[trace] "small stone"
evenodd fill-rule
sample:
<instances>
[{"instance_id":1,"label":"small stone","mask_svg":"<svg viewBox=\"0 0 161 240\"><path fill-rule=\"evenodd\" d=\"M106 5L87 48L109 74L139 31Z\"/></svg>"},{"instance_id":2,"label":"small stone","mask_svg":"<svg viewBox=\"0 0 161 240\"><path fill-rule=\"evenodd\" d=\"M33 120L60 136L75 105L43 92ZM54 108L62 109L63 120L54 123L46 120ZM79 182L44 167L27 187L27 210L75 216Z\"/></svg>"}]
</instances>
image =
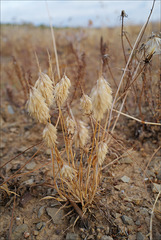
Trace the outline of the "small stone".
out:
<instances>
[{"instance_id":1,"label":"small stone","mask_svg":"<svg viewBox=\"0 0 161 240\"><path fill-rule=\"evenodd\" d=\"M139 219L134 223L138 226L142 225L141 224Z\"/></svg>"},{"instance_id":2,"label":"small stone","mask_svg":"<svg viewBox=\"0 0 161 240\"><path fill-rule=\"evenodd\" d=\"M9 105L7 106L8 110L9 115L10 114L14 114L15 113L11 105Z\"/></svg>"},{"instance_id":3,"label":"small stone","mask_svg":"<svg viewBox=\"0 0 161 240\"><path fill-rule=\"evenodd\" d=\"M43 215L45 211L45 207L44 206L40 207L40 208L38 212L38 218L39 218Z\"/></svg>"},{"instance_id":4,"label":"small stone","mask_svg":"<svg viewBox=\"0 0 161 240\"><path fill-rule=\"evenodd\" d=\"M101 239L102 240L113 240L113 238L109 236L105 235L103 235Z\"/></svg>"},{"instance_id":5,"label":"small stone","mask_svg":"<svg viewBox=\"0 0 161 240\"><path fill-rule=\"evenodd\" d=\"M24 180L23 184L28 185L32 185L34 181L33 179L30 179L25 181Z\"/></svg>"},{"instance_id":6,"label":"small stone","mask_svg":"<svg viewBox=\"0 0 161 240\"><path fill-rule=\"evenodd\" d=\"M132 218L129 217L125 215L124 214L121 218L124 224L129 225L133 225L134 223L132 219Z\"/></svg>"},{"instance_id":7,"label":"small stone","mask_svg":"<svg viewBox=\"0 0 161 240\"><path fill-rule=\"evenodd\" d=\"M142 233L140 232L139 231L136 235L136 240L144 240L144 237Z\"/></svg>"},{"instance_id":8,"label":"small stone","mask_svg":"<svg viewBox=\"0 0 161 240\"><path fill-rule=\"evenodd\" d=\"M33 170L35 168L36 164L35 162L31 162L27 164L26 167L27 170Z\"/></svg>"},{"instance_id":9,"label":"small stone","mask_svg":"<svg viewBox=\"0 0 161 240\"><path fill-rule=\"evenodd\" d=\"M119 191L122 189L122 184L114 186L115 189Z\"/></svg>"},{"instance_id":10,"label":"small stone","mask_svg":"<svg viewBox=\"0 0 161 240\"><path fill-rule=\"evenodd\" d=\"M22 237L23 233L28 231L28 227L27 224L23 224L18 226L17 226L15 230L12 235L12 240L20 240Z\"/></svg>"},{"instance_id":11,"label":"small stone","mask_svg":"<svg viewBox=\"0 0 161 240\"><path fill-rule=\"evenodd\" d=\"M78 234L72 233L67 233L66 238L66 240L80 240L80 238Z\"/></svg>"},{"instance_id":12,"label":"small stone","mask_svg":"<svg viewBox=\"0 0 161 240\"><path fill-rule=\"evenodd\" d=\"M34 230L33 233L36 237L39 233L37 230Z\"/></svg>"},{"instance_id":13,"label":"small stone","mask_svg":"<svg viewBox=\"0 0 161 240\"><path fill-rule=\"evenodd\" d=\"M36 224L36 226L37 230L41 230L45 225L45 223L44 222L40 222Z\"/></svg>"},{"instance_id":14,"label":"small stone","mask_svg":"<svg viewBox=\"0 0 161 240\"><path fill-rule=\"evenodd\" d=\"M156 193L161 191L161 184L153 183L153 188L152 189L153 193Z\"/></svg>"},{"instance_id":15,"label":"small stone","mask_svg":"<svg viewBox=\"0 0 161 240\"><path fill-rule=\"evenodd\" d=\"M27 147L23 146L19 148L18 148L17 152L23 152L27 149L25 148Z\"/></svg>"},{"instance_id":16,"label":"small stone","mask_svg":"<svg viewBox=\"0 0 161 240\"><path fill-rule=\"evenodd\" d=\"M130 164L134 161L128 156L123 158L119 161L119 163L126 164Z\"/></svg>"},{"instance_id":17,"label":"small stone","mask_svg":"<svg viewBox=\"0 0 161 240\"><path fill-rule=\"evenodd\" d=\"M150 179L150 177L153 178L155 177L155 173L150 170L147 170L146 173L146 177L147 175Z\"/></svg>"},{"instance_id":18,"label":"small stone","mask_svg":"<svg viewBox=\"0 0 161 240\"><path fill-rule=\"evenodd\" d=\"M61 209L61 210L58 208L47 208L46 210L48 215L50 216L55 224L62 224L62 218L64 215L64 210Z\"/></svg>"},{"instance_id":19,"label":"small stone","mask_svg":"<svg viewBox=\"0 0 161 240\"><path fill-rule=\"evenodd\" d=\"M130 180L130 178L126 176L124 176L120 179L125 183L128 183Z\"/></svg>"},{"instance_id":20,"label":"small stone","mask_svg":"<svg viewBox=\"0 0 161 240\"><path fill-rule=\"evenodd\" d=\"M140 210L140 214L142 217L143 215L145 219L145 216L149 217L149 213L147 208L141 208Z\"/></svg>"},{"instance_id":21,"label":"small stone","mask_svg":"<svg viewBox=\"0 0 161 240\"><path fill-rule=\"evenodd\" d=\"M30 235L30 233L29 232L25 232L24 234L24 238L27 239Z\"/></svg>"}]
</instances>

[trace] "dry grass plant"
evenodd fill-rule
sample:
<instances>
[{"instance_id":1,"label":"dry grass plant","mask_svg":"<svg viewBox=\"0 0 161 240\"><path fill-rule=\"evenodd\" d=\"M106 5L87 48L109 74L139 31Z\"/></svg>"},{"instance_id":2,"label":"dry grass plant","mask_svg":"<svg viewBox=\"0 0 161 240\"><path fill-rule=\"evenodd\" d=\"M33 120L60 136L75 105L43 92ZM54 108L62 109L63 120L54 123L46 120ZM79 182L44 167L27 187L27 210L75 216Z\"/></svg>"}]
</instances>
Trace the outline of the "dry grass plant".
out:
<instances>
[{"instance_id":1,"label":"dry grass plant","mask_svg":"<svg viewBox=\"0 0 161 240\"><path fill-rule=\"evenodd\" d=\"M34 86L30 78L24 81L23 71L20 67L15 58L15 70L23 90L26 99L29 90L29 98L27 102L27 108L30 115L39 123L43 124L44 128L42 135L44 145L50 149L52 166L53 180L53 184L59 196L55 197L58 201L69 201L82 219L87 210L94 200L95 196L99 193L99 189L104 162L107 154L114 140L113 135L116 125L121 114L128 117L145 124L160 125L159 113L160 101L160 92L154 103L153 99L148 98L147 85L145 86L146 78L151 79L151 69L149 64L155 55L160 54L161 38L157 35L152 35L146 43L142 45L142 39L151 15L155 1L153 1L153 5L147 21L142 28L133 46L124 30L124 18L127 15L122 11L121 41L125 64L119 85L117 82L111 69L109 58L108 49L102 38L100 43L101 61L101 65L96 84L91 90L90 97L85 92L81 80L84 76L85 62L85 55L78 56L72 45L70 46L77 60L78 75L75 85L80 87L80 94L81 118L76 117L72 110L72 103L76 96L76 86L69 100L71 88L71 82L66 73L61 72L59 65L54 32L51 26L51 31L55 56L55 61L48 53L49 65L49 74L46 74L41 71L39 64L39 77ZM125 103L130 91L133 90L135 98L137 98L138 79L142 75L143 83L138 104L140 106L143 93L148 100L155 122L144 121L122 112L124 106L128 112ZM113 100L112 95L112 90L108 82L104 77L107 71L113 80L117 89ZM128 59L125 52L124 41L123 37L125 37L131 49L131 52ZM58 143L60 128L63 136L64 148L58 149ZM54 121L52 121L50 108L55 108L58 112ZM53 63L56 63L57 71L56 79L54 78L56 74L53 69ZM13 175L15 176L27 163L26 163ZM13 177L13 176L4 182L3 185ZM50 195L43 199L50 199ZM27 162L34 158L33 156ZM81 208L78 207L78 203Z\"/></svg>"}]
</instances>

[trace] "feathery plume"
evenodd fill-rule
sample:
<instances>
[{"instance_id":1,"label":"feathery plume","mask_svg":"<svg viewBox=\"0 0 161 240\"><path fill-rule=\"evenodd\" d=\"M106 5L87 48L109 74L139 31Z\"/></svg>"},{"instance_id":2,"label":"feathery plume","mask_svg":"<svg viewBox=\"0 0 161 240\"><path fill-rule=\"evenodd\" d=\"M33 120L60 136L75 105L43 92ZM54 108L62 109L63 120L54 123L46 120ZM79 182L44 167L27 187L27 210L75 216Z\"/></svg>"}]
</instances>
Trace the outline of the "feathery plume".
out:
<instances>
[{"instance_id":1,"label":"feathery plume","mask_svg":"<svg viewBox=\"0 0 161 240\"><path fill-rule=\"evenodd\" d=\"M83 95L81 99L80 98L80 103L81 107L83 110L85 114L90 114L92 110L92 103L91 98L87 95Z\"/></svg>"},{"instance_id":2,"label":"feathery plume","mask_svg":"<svg viewBox=\"0 0 161 240\"><path fill-rule=\"evenodd\" d=\"M94 118L99 121L103 118L103 114L104 114L106 110L110 108L112 103L112 91L107 81L102 77L100 77L97 81L97 85L94 87L93 88L91 92L92 105Z\"/></svg>"},{"instance_id":3,"label":"feathery plume","mask_svg":"<svg viewBox=\"0 0 161 240\"><path fill-rule=\"evenodd\" d=\"M63 177L68 178L71 180L74 178L76 171L76 170L66 164L64 164L61 170L61 173Z\"/></svg>"},{"instance_id":4,"label":"feathery plume","mask_svg":"<svg viewBox=\"0 0 161 240\"><path fill-rule=\"evenodd\" d=\"M68 132L68 134L74 134L76 126L76 124L74 120L68 116L66 120Z\"/></svg>"},{"instance_id":5,"label":"feathery plume","mask_svg":"<svg viewBox=\"0 0 161 240\"><path fill-rule=\"evenodd\" d=\"M54 92L53 85L52 81L51 80L48 75L41 72L40 73L39 77L35 84L35 88L37 88L37 89L42 95L45 99L46 102L49 107L53 104L54 97L53 92Z\"/></svg>"},{"instance_id":6,"label":"feathery plume","mask_svg":"<svg viewBox=\"0 0 161 240\"><path fill-rule=\"evenodd\" d=\"M45 104L45 99L43 98L41 94L36 88L32 87L32 89L30 91L29 100L27 102L27 109L30 115L34 118L39 122L41 123L45 123L45 125L50 117L49 110L49 109L46 103Z\"/></svg>"},{"instance_id":7,"label":"feathery plume","mask_svg":"<svg viewBox=\"0 0 161 240\"><path fill-rule=\"evenodd\" d=\"M153 55L161 54L161 38L156 36L157 35L152 35L148 41L145 45L145 49L148 55L152 56Z\"/></svg>"},{"instance_id":8,"label":"feathery plume","mask_svg":"<svg viewBox=\"0 0 161 240\"><path fill-rule=\"evenodd\" d=\"M75 147L78 148L80 147L78 146L83 147L84 147L85 143L86 144L88 137L88 130L86 125L83 121L79 120L80 121L77 121L76 125L76 129L74 135Z\"/></svg>"},{"instance_id":9,"label":"feathery plume","mask_svg":"<svg viewBox=\"0 0 161 240\"><path fill-rule=\"evenodd\" d=\"M97 154L98 162L100 166L103 164L105 158L108 151L108 148L107 143L103 142L100 142L98 145L98 150Z\"/></svg>"},{"instance_id":10,"label":"feathery plume","mask_svg":"<svg viewBox=\"0 0 161 240\"><path fill-rule=\"evenodd\" d=\"M47 124L43 131L43 138L46 144L49 148L51 148L57 143L56 139L57 141L57 130L55 126L50 123L47 123Z\"/></svg>"},{"instance_id":11,"label":"feathery plume","mask_svg":"<svg viewBox=\"0 0 161 240\"><path fill-rule=\"evenodd\" d=\"M70 79L66 77L68 76L64 75L62 79L56 84L54 92L55 92L55 97L57 105L60 106L66 101L69 91L69 88L71 85Z\"/></svg>"}]
</instances>

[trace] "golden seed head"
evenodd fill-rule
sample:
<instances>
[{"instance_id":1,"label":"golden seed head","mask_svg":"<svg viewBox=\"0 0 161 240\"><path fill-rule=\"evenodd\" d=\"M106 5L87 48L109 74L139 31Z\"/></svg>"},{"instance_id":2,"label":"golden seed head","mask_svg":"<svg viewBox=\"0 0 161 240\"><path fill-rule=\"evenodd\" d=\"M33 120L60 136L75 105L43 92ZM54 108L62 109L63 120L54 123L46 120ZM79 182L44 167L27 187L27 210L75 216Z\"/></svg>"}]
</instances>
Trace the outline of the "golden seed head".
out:
<instances>
[{"instance_id":1,"label":"golden seed head","mask_svg":"<svg viewBox=\"0 0 161 240\"><path fill-rule=\"evenodd\" d=\"M68 134L74 134L76 126L76 124L74 120L68 116L66 120L68 132Z\"/></svg>"},{"instance_id":2,"label":"golden seed head","mask_svg":"<svg viewBox=\"0 0 161 240\"><path fill-rule=\"evenodd\" d=\"M53 148L53 146L57 143L56 139L57 141L57 130L55 126L50 123L47 123L47 124L43 131L43 138L46 144L49 148Z\"/></svg>"},{"instance_id":3,"label":"golden seed head","mask_svg":"<svg viewBox=\"0 0 161 240\"><path fill-rule=\"evenodd\" d=\"M103 142L100 142L98 146L98 150L97 154L98 162L100 166L103 164L105 158L108 151L108 148L107 143Z\"/></svg>"},{"instance_id":4,"label":"golden seed head","mask_svg":"<svg viewBox=\"0 0 161 240\"><path fill-rule=\"evenodd\" d=\"M51 80L48 75L41 72L39 77L35 84L35 88L37 88L37 90L41 93L44 98L46 102L49 107L53 104L54 97L53 92L54 92L53 85L52 81Z\"/></svg>"},{"instance_id":5,"label":"golden seed head","mask_svg":"<svg viewBox=\"0 0 161 240\"><path fill-rule=\"evenodd\" d=\"M61 175L66 178L69 178L71 181L74 177L76 172L75 169L74 169L66 164L64 164L61 170Z\"/></svg>"},{"instance_id":6,"label":"golden seed head","mask_svg":"<svg viewBox=\"0 0 161 240\"><path fill-rule=\"evenodd\" d=\"M80 98L80 103L81 107L85 114L90 114L92 110L92 103L91 98L87 95L83 95L81 99Z\"/></svg>"},{"instance_id":7,"label":"golden seed head","mask_svg":"<svg viewBox=\"0 0 161 240\"><path fill-rule=\"evenodd\" d=\"M154 55L161 54L161 38L154 35L153 35L147 42L145 45L145 49L147 54L150 55Z\"/></svg>"},{"instance_id":8,"label":"golden seed head","mask_svg":"<svg viewBox=\"0 0 161 240\"><path fill-rule=\"evenodd\" d=\"M30 115L37 120L37 121L41 123L45 123L45 125L50 117L49 110L49 109L46 103L44 98L43 98L41 94L36 88L32 87L32 89L30 91L29 100L27 102L27 109Z\"/></svg>"},{"instance_id":9,"label":"golden seed head","mask_svg":"<svg viewBox=\"0 0 161 240\"><path fill-rule=\"evenodd\" d=\"M62 79L61 78L60 82L57 83L55 87L55 99L58 106L61 106L66 100L68 96L69 90L70 85L71 87L71 83L69 79L65 74Z\"/></svg>"},{"instance_id":10,"label":"golden seed head","mask_svg":"<svg viewBox=\"0 0 161 240\"><path fill-rule=\"evenodd\" d=\"M76 129L74 135L75 147L77 148L81 147L85 147L84 146L86 143L88 139L88 130L86 125L83 121L79 120L80 121L77 121L76 125Z\"/></svg>"},{"instance_id":11,"label":"golden seed head","mask_svg":"<svg viewBox=\"0 0 161 240\"><path fill-rule=\"evenodd\" d=\"M112 91L107 81L102 77L100 77L97 81L97 85L94 87L93 88L91 92L92 106L93 114L95 119L99 121L103 118L103 115L108 108L109 110L112 104Z\"/></svg>"}]
</instances>

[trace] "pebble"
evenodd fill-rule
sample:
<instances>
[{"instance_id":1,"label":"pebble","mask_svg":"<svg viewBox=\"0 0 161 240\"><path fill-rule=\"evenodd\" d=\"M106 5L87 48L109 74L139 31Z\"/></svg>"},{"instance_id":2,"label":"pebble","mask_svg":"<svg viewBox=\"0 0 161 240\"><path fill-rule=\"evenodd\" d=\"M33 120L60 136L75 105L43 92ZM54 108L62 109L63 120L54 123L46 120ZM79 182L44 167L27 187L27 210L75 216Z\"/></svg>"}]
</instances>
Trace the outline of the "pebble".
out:
<instances>
[{"instance_id":1,"label":"pebble","mask_svg":"<svg viewBox=\"0 0 161 240\"><path fill-rule=\"evenodd\" d=\"M136 235L136 240L144 240L144 237L142 233L140 232L139 231Z\"/></svg>"},{"instance_id":2,"label":"pebble","mask_svg":"<svg viewBox=\"0 0 161 240\"><path fill-rule=\"evenodd\" d=\"M14 114L15 113L11 105L8 105L7 107L9 115L10 114Z\"/></svg>"},{"instance_id":3,"label":"pebble","mask_svg":"<svg viewBox=\"0 0 161 240\"><path fill-rule=\"evenodd\" d=\"M134 223L138 226L142 225L141 224L139 219Z\"/></svg>"},{"instance_id":4,"label":"pebble","mask_svg":"<svg viewBox=\"0 0 161 240\"><path fill-rule=\"evenodd\" d=\"M78 234L72 233L67 233L66 238L66 240L80 240L80 238Z\"/></svg>"},{"instance_id":5,"label":"pebble","mask_svg":"<svg viewBox=\"0 0 161 240\"><path fill-rule=\"evenodd\" d=\"M45 228L46 223L45 225L45 222L40 222L36 224L36 225L37 230L41 230L44 226Z\"/></svg>"},{"instance_id":6,"label":"pebble","mask_svg":"<svg viewBox=\"0 0 161 240\"><path fill-rule=\"evenodd\" d=\"M113 240L113 238L109 236L105 235L103 235L101 239L102 240Z\"/></svg>"},{"instance_id":7,"label":"pebble","mask_svg":"<svg viewBox=\"0 0 161 240\"><path fill-rule=\"evenodd\" d=\"M24 180L23 184L28 185L32 185L34 181L33 179L30 179L25 181Z\"/></svg>"},{"instance_id":8,"label":"pebble","mask_svg":"<svg viewBox=\"0 0 161 240\"><path fill-rule=\"evenodd\" d=\"M46 208L47 213L52 219L55 224L62 224L62 218L64 215L64 210L57 208Z\"/></svg>"},{"instance_id":9,"label":"pebble","mask_svg":"<svg viewBox=\"0 0 161 240\"><path fill-rule=\"evenodd\" d=\"M24 238L27 239L30 235L30 233L29 232L25 232L24 234Z\"/></svg>"},{"instance_id":10,"label":"pebble","mask_svg":"<svg viewBox=\"0 0 161 240\"><path fill-rule=\"evenodd\" d=\"M161 184L153 183L153 185L152 189L153 193L159 193L157 192L161 191Z\"/></svg>"},{"instance_id":11,"label":"pebble","mask_svg":"<svg viewBox=\"0 0 161 240\"><path fill-rule=\"evenodd\" d=\"M27 164L26 167L27 170L33 170L35 168L36 164L35 162L31 162Z\"/></svg>"},{"instance_id":12,"label":"pebble","mask_svg":"<svg viewBox=\"0 0 161 240\"><path fill-rule=\"evenodd\" d=\"M126 164L130 164L134 161L128 156L123 158L119 161L119 163Z\"/></svg>"},{"instance_id":13,"label":"pebble","mask_svg":"<svg viewBox=\"0 0 161 240\"><path fill-rule=\"evenodd\" d=\"M125 183L128 183L130 180L130 178L126 176L124 176L120 179Z\"/></svg>"},{"instance_id":14,"label":"pebble","mask_svg":"<svg viewBox=\"0 0 161 240\"><path fill-rule=\"evenodd\" d=\"M45 207L44 206L40 207L40 208L38 212L38 218L39 218L43 215L45 211Z\"/></svg>"},{"instance_id":15,"label":"pebble","mask_svg":"<svg viewBox=\"0 0 161 240\"><path fill-rule=\"evenodd\" d=\"M140 215L145 216L143 217L147 216L148 218L149 214L148 209L146 208L141 208L140 211Z\"/></svg>"},{"instance_id":16,"label":"pebble","mask_svg":"<svg viewBox=\"0 0 161 240\"><path fill-rule=\"evenodd\" d=\"M23 152L27 149L25 148L27 147L23 146L21 147L16 151L19 152Z\"/></svg>"},{"instance_id":17,"label":"pebble","mask_svg":"<svg viewBox=\"0 0 161 240\"><path fill-rule=\"evenodd\" d=\"M23 233L28 231L28 227L27 224L24 224L17 226L15 230L12 235L12 240L19 240L23 237L22 236Z\"/></svg>"},{"instance_id":18,"label":"pebble","mask_svg":"<svg viewBox=\"0 0 161 240\"><path fill-rule=\"evenodd\" d=\"M129 225L133 225L134 223L132 219L132 218L129 217L125 215L124 214L121 218L124 224Z\"/></svg>"}]
</instances>

